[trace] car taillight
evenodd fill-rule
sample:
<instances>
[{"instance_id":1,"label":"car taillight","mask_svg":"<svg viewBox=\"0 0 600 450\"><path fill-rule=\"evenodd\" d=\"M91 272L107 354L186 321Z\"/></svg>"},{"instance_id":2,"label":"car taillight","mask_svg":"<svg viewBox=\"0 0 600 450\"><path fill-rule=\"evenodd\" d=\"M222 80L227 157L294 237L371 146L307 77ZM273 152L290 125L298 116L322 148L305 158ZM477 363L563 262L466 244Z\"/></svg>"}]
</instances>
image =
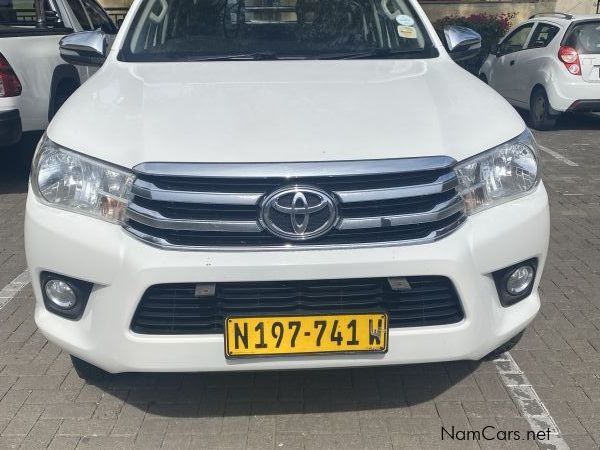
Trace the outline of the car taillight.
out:
<instances>
[{"instance_id":1,"label":"car taillight","mask_svg":"<svg viewBox=\"0 0 600 450\"><path fill-rule=\"evenodd\" d=\"M579 57L578 52L574 48L567 46L562 46L559 51L558 56L561 61L562 61L569 72L574 75L581 75L581 69Z\"/></svg>"},{"instance_id":2,"label":"car taillight","mask_svg":"<svg viewBox=\"0 0 600 450\"><path fill-rule=\"evenodd\" d=\"M0 53L0 98L5 97L15 97L21 95L22 90L22 86L17 76L12 68L4 56Z\"/></svg>"}]
</instances>

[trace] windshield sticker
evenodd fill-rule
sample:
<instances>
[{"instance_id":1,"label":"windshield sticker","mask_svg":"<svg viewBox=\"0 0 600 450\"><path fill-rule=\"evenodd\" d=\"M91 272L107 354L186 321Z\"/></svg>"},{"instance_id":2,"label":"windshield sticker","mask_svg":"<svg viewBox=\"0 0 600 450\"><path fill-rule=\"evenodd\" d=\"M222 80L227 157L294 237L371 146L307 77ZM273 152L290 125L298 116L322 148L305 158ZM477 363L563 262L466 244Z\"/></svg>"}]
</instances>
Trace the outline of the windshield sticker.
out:
<instances>
[{"instance_id":1,"label":"windshield sticker","mask_svg":"<svg viewBox=\"0 0 600 450\"><path fill-rule=\"evenodd\" d=\"M405 15L401 14L397 16L396 15L396 20L399 25L403 26L412 27L415 23L414 19L412 17Z\"/></svg>"},{"instance_id":2,"label":"windshield sticker","mask_svg":"<svg viewBox=\"0 0 600 450\"><path fill-rule=\"evenodd\" d=\"M400 37L408 39L416 39L417 37L417 29L411 26L404 26L400 25L397 30Z\"/></svg>"}]
</instances>

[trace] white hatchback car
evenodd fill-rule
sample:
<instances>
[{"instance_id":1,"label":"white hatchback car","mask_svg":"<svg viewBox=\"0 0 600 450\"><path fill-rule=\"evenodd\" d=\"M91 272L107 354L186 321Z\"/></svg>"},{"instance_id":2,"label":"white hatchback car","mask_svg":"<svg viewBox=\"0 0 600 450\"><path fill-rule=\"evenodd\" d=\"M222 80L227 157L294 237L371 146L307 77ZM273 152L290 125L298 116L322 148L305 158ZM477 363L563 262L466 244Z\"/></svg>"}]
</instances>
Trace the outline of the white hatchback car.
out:
<instances>
[{"instance_id":1,"label":"white hatchback car","mask_svg":"<svg viewBox=\"0 0 600 450\"><path fill-rule=\"evenodd\" d=\"M529 110L532 126L537 129L548 129L553 127L558 116L565 112L600 112L600 16L575 16L558 13L535 15L509 32L492 51L480 70L480 78L489 84L515 106Z\"/></svg>"}]
</instances>

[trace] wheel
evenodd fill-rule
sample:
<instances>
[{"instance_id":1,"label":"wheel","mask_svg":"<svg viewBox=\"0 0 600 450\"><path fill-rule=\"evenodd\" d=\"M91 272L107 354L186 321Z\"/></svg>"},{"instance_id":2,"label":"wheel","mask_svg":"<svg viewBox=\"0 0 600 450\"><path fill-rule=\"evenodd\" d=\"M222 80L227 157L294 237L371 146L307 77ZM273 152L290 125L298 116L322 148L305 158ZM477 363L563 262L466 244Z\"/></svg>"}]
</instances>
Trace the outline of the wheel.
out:
<instances>
[{"instance_id":1,"label":"wheel","mask_svg":"<svg viewBox=\"0 0 600 450\"><path fill-rule=\"evenodd\" d=\"M550 104L546 93L543 88L539 87L533 91L530 102L530 113L529 111L532 127L537 130L550 130L556 125L556 116L552 115Z\"/></svg>"},{"instance_id":2,"label":"wheel","mask_svg":"<svg viewBox=\"0 0 600 450\"><path fill-rule=\"evenodd\" d=\"M110 376L109 373L91 364L76 357L71 355L71 360L74 368L77 374L81 379L91 381L96 381Z\"/></svg>"}]
</instances>

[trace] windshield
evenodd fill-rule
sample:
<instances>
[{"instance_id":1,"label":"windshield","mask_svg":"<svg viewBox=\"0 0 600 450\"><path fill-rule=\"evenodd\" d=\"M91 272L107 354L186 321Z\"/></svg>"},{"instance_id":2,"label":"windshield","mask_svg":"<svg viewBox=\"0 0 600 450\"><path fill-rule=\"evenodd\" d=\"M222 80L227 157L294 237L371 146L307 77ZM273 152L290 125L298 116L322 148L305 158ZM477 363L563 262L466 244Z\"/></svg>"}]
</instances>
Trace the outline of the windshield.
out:
<instances>
[{"instance_id":1,"label":"windshield","mask_svg":"<svg viewBox=\"0 0 600 450\"><path fill-rule=\"evenodd\" d=\"M397 0L144 0L129 30L119 58L125 61L166 61L275 59L414 58L438 56L421 21L408 1Z\"/></svg>"},{"instance_id":2,"label":"windshield","mask_svg":"<svg viewBox=\"0 0 600 450\"><path fill-rule=\"evenodd\" d=\"M600 54L600 21L590 21L588 22L584 22L574 25L565 41L565 45L575 48L580 54Z\"/></svg>"}]
</instances>

